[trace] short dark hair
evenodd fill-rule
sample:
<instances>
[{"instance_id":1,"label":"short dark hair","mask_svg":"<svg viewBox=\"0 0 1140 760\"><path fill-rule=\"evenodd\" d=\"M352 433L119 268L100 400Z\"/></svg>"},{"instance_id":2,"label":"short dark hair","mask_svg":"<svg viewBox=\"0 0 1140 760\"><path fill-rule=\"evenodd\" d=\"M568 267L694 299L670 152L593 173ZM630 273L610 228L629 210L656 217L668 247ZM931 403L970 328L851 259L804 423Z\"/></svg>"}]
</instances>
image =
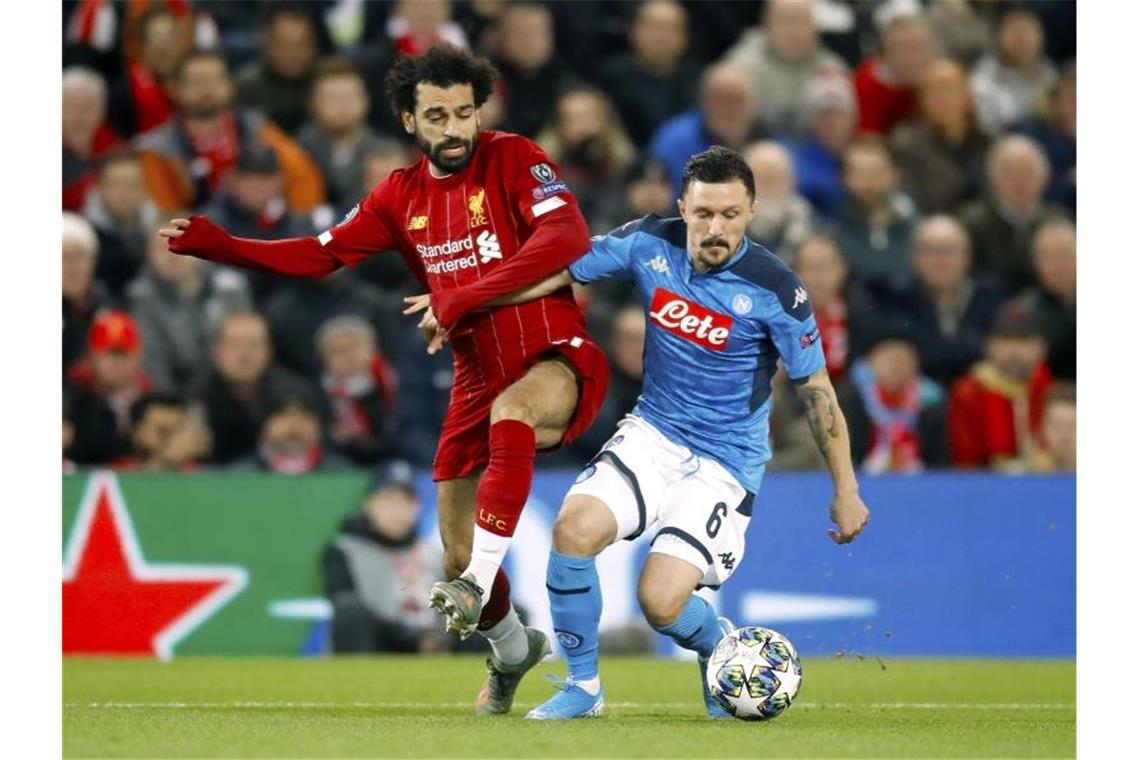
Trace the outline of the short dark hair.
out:
<instances>
[{"instance_id":1,"label":"short dark hair","mask_svg":"<svg viewBox=\"0 0 1140 760\"><path fill-rule=\"evenodd\" d=\"M399 57L389 71L385 79L384 88L393 112L399 117L405 112L414 113L416 101L416 86L421 83L429 83L443 88L458 84L471 84L473 91L475 108L481 107L491 94L498 72L488 60L447 44L437 44L421 55L415 56L404 55Z\"/></svg>"},{"instance_id":2,"label":"short dark hair","mask_svg":"<svg viewBox=\"0 0 1140 760\"><path fill-rule=\"evenodd\" d=\"M707 183L725 183L738 180L744 184L750 198L755 199L755 181L752 171L740 154L720 145L715 145L702 152L694 155L685 163L681 184L681 194L683 198L690 183L696 181Z\"/></svg>"},{"instance_id":3,"label":"short dark hair","mask_svg":"<svg viewBox=\"0 0 1140 760\"><path fill-rule=\"evenodd\" d=\"M162 407L184 409L185 401L178 394L154 391L143 395L132 404L129 411L130 422L132 429L138 426L145 418L148 411L153 407Z\"/></svg>"},{"instance_id":4,"label":"short dark hair","mask_svg":"<svg viewBox=\"0 0 1140 760\"><path fill-rule=\"evenodd\" d=\"M187 53L179 60L174 73L174 78L176 82L181 82L188 66L195 61L203 59L213 59L221 62L229 75L229 67L228 62L225 57L220 51L196 48Z\"/></svg>"},{"instance_id":5,"label":"short dark hair","mask_svg":"<svg viewBox=\"0 0 1140 760\"><path fill-rule=\"evenodd\" d=\"M363 82L363 77L355 64L348 57L338 56L330 56L320 60L315 67L313 78L313 89L324 79L343 77L351 77Z\"/></svg>"}]
</instances>

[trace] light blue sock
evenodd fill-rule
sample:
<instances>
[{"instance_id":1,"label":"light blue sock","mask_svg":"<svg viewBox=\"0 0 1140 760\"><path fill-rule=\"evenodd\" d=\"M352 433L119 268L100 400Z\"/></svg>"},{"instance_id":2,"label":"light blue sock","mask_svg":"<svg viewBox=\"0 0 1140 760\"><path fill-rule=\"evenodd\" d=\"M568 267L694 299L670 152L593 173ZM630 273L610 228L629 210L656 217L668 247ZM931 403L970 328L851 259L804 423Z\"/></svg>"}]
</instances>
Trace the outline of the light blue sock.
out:
<instances>
[{"instance_id":1,"label":"light blue sock","mask_svg":"<svg viewBox=\"0 0 1140 760\"><path fill-rule=\"evenodd\" d=\"M586 681L598 676L598 630L602 607L602 597L594 557L584 558L561 554L552 548L549 557L546 580L555 634L568 663L570 679L574 681Z\"/></svg>"},{"instance_id":2,"label":"light blue sock","mask_svg":"<svg viewBox=\"0 0 1140 760\"><path fill-rule=\"evenodd\" d=\"M668 636L682 647L697 652L700 657L709 657L723 635L715 611L703 598L693 595L686 604L681 613L672 623L655 629Z\"/></svg>"}]
</instances>

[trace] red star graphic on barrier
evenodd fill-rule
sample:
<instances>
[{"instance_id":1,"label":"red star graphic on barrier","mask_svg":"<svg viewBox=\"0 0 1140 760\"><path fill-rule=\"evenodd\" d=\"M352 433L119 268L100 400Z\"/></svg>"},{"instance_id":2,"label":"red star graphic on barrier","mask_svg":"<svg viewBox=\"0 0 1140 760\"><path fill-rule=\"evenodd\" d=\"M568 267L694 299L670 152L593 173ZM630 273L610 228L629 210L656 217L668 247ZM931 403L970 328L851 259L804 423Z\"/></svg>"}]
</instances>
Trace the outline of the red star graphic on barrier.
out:
<instances>
[{"instance_id":1,"label":"red star graphic on barrier","mask_svg":"<svg viewBox=\"0 0 1140 760\"><path fill-rule=\"evenodd\" d=\"M202 565L148 564L144 558L115 475L98 472L92 475L65 550L62 596L64 654L150 655L169 659L176 644L240 592L247 584L247 573L243 567Z\"/></svg>"}]
</instances>

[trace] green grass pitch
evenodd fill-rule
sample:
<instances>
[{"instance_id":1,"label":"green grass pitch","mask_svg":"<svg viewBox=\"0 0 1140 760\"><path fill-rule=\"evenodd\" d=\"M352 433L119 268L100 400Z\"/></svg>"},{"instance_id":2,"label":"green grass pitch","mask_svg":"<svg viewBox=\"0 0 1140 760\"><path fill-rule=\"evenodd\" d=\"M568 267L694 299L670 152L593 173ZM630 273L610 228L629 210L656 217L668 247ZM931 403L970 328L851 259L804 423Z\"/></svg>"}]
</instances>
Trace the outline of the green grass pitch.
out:
<instances>
[{"instance_id":1,"label":"green grass pitch","mask_svg":"<svg viewBox=\"0 0 1140 760\"><path fill-rule=\"evenodd\" d=\"M998 757L1071 757L1075 755L1075 665L1073 661L805 659L803 687L790 710L772 722L707 721L698 695L696 664L640 658L603 658L602 675L607 695L606 715L602 719L532 724L520 715L553 692L538 671L563 672L560 662L543 664L522 683L512 716L478 719L472 715L470 703L482 680L483 663L472 657L431 658L379 657L310 660L246 659L184 659L166 663L138 660L64 660L63 751L66 757Z\"/></svg>"}]
</instances>

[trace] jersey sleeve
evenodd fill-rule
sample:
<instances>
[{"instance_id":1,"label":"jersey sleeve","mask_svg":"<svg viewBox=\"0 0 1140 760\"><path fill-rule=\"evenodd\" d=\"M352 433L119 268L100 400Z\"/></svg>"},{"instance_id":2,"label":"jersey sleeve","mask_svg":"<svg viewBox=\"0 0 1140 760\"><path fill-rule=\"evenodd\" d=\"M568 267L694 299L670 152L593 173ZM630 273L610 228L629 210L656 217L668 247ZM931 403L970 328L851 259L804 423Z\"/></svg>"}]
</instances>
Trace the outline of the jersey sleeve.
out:
<instances>
[{"instance_id":1,"label":"jersey sleeve","mask_svg":"<svg viewBox=\"0 0 1140 760\"><path fill-rule=\"evenodd\" d=\"M635 236L648 217L631 221L607 234L592 237L590 250L569 267L569 272L573 280L581 284L586 284L624 272L628 272L631 268L632 252Z\"/></svg>"},{"instance_id":2,"label":"jersey sleeve","mask_svg":"<svg viewBox=\"0 0 1140 760\"><path fill-rule=\"evenodd\" d=\"M395 175L391 175L376 186L369 195L352 208L341 222L318 235L317 241L329 254L346 266L354 266L364 259L379 252L399 249L400 238L389 218L395 187Z\"/></svg>"},{"instance_id":3,"label":"jersey sleeve","mask_svg":"<svg viewBox=\"0 0 1140 760\"><path fill-rule=\"evenodd\" d=\"M794 382L801 381L825 368L826 364L819 332L810 300L800 278L789 270L778 284L766 320L769 335L782 360L789 379Z\"/></svg>"},{"instance_id":4,"label":"jersey sleeve","mask_svg":"<svg viewBox=\"0 0 1140 760\"><path fill-rule=\"evenodd\" d=\"M544 217L554 212L567 213L562 209L569 209L579 214L577 201L560 175L558 166L550 160L542 149L530 140L521 137L516 140L517 145L507 166L510 194L517 211L532 228Z\"/></svg>"}]
</instances>

